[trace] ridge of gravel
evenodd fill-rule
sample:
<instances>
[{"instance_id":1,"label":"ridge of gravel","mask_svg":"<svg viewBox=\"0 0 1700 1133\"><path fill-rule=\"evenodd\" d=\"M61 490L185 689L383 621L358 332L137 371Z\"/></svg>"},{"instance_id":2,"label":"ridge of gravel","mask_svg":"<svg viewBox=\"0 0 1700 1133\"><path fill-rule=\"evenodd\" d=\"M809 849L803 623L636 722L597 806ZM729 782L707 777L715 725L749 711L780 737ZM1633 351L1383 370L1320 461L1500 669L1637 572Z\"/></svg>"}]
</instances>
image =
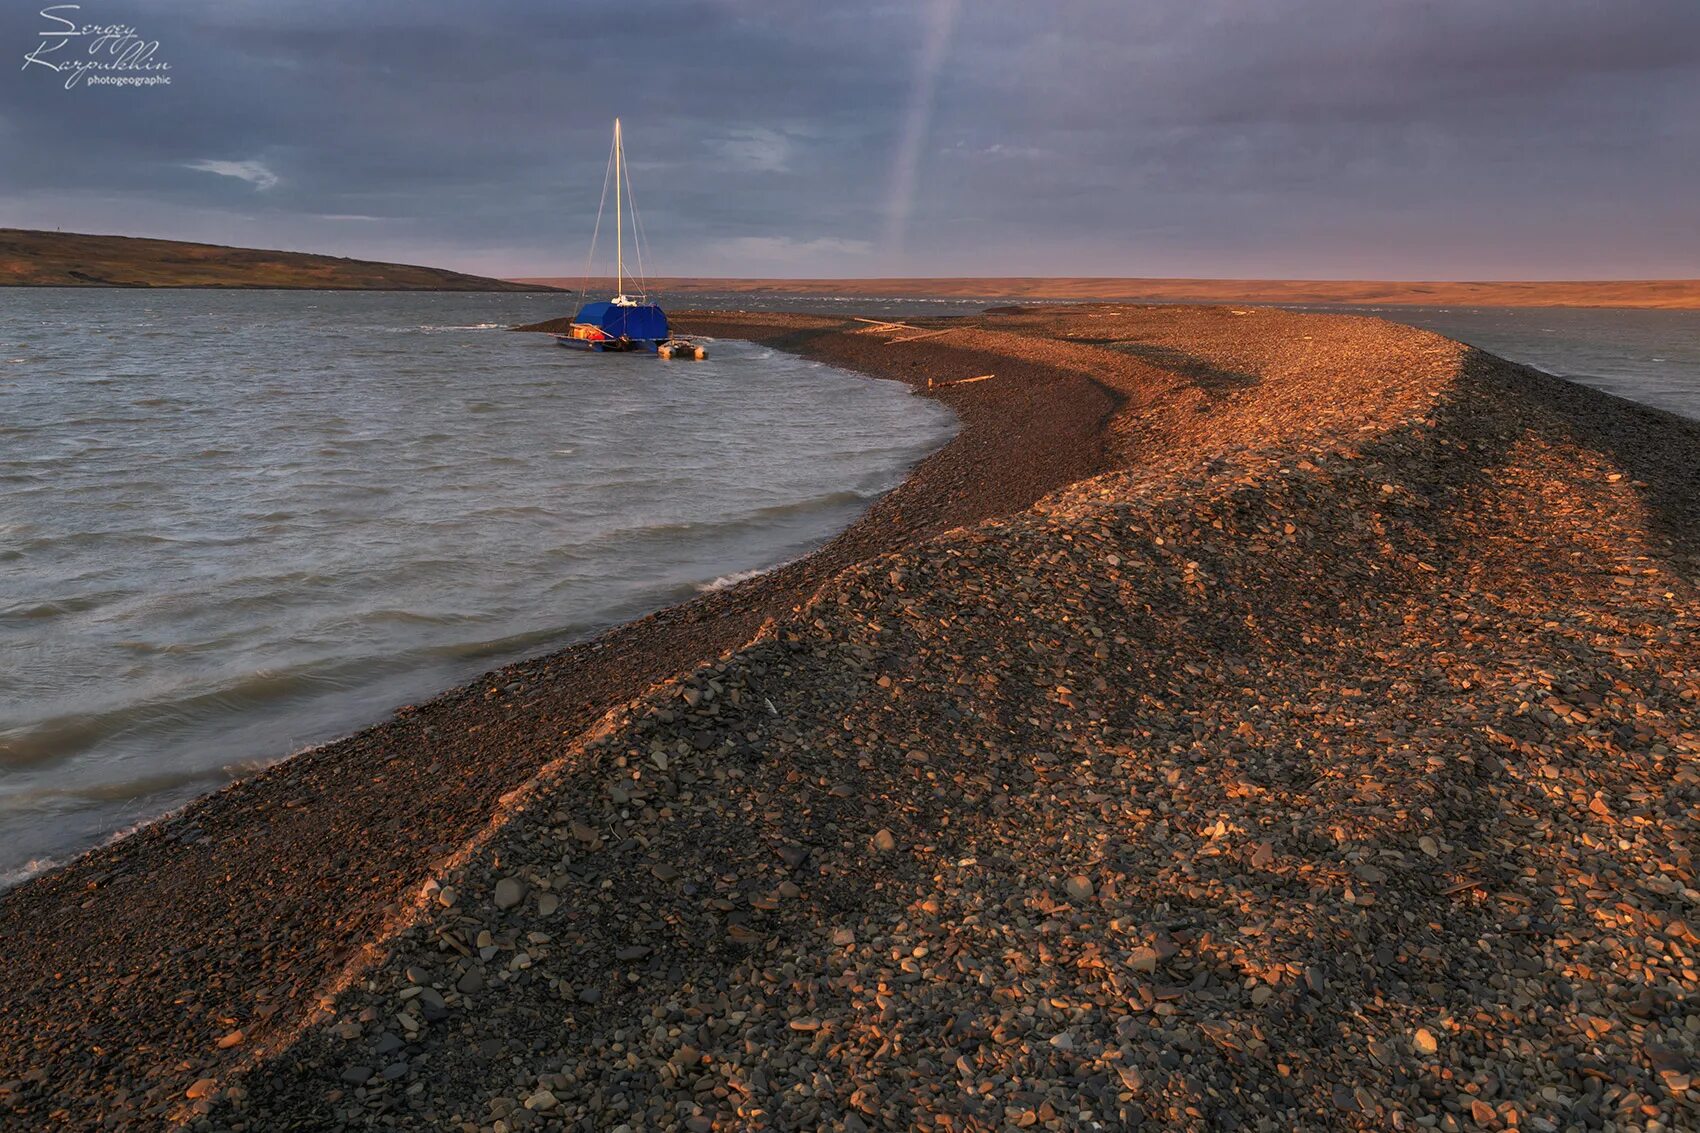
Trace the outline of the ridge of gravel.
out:
<instances>
[{"instance_id":1,"label":"ridge of gravel","mask_svg":"<svg viewBox=\"0 0 1700 1133\"><path fill-rule=\"evenodd\" d=\"M962 349L1041 352L1051 365L1092 364L1126 399L1110 427L1114 451L1147 460L1069 485L1020 513L966 527L844 570L751 645L630 705L544 773L468 860L423 882L411 921L300 1041L209 1110L204 1128L688 1129L1684 1129L1700 1122L1690 1084L1700 1043L1691 833L1700 799L1695 494L1700 429L1441 341L1352 320L1309 338L1200 334L1231 316L1102 313L1137 351L1114 363L1104 342L1039 344L1018 329L965 329ZM1390 370L1360 353L1377 338L1394 346Z\"/></svg>"},{"instance_id":2,"label":"ridge of gravel","mask_svg":"<svg viewBox=\"0 0 1700 1133\"><path fill-rule=\"evenodd\" d=\"M175 1066L116 1029L91 1036L131 1054L98 1078L58 1047L0 1101L75 1127L242 1129L1185 1128L1675 1129L1696 1127L1692 837L1700 780L1700 667L1696 642L1700 427L1379 320L1263 311L1090 306L924 323L953 333L899 346L837 320L742 314L681 319L695 333L739 333L834 363L914 380L995 374L986 382L938 390L968 423L946 460L882 503L875 521L908 534L818 565L728 653L566 722L451 843L386 876L390 906L346 935L363 950L316 977L268 1036L252 985L223 993L234 1005ZM396 773L437 755L439 740L415 734ZM485 710L524 699L491 681ZM1066 453L1013 443L1050 431ZM469 692L436 719L464 722ZM208 973L222 951L178 971Z\"/></svg>"}]
</instances>

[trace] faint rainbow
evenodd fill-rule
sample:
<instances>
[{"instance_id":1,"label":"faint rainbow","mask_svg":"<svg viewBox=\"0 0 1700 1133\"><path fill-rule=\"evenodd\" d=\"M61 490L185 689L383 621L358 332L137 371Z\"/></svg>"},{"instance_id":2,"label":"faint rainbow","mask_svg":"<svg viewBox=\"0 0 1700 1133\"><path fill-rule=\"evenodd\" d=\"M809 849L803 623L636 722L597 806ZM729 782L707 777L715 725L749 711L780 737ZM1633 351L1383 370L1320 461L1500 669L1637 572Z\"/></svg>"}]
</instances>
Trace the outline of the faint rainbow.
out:
<instances>
[{"instance_id":1,"label":"faint rainbow","mask_svg":"<svg viewBox=\"0 0 1700 1133\"><path fill-rule=\"evenodd\" d=\"M960 11L960 0L933 0L928 16L924 39L916 63L911 99L907 108L899 141L894 157L886 210L885 249L889 255L898 255L904 246L913 206L922 153L931 129L936 85Z\"/></svg>"}]
</instances>

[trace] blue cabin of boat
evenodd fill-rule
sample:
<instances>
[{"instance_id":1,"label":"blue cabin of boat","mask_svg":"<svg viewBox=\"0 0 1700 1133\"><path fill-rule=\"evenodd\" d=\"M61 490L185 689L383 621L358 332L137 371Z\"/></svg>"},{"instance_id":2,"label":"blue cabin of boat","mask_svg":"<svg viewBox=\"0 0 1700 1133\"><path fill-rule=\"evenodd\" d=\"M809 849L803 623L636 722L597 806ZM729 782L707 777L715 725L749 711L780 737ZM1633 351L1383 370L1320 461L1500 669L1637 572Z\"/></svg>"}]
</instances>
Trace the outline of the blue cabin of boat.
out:
<instances>
[{"instance_id":1,"label":"blue cabin of boat","mask_svg":"<svg viewBox=\"0 0 1700 1133\"><path fill-rule=\"evenodd\" d=\"M652 304L636 304L602 301L585 304L573 319L575 325L596 328L609 338L659 342L669 338L668 318L659 306Z\"/></svg>"}]
</instances>

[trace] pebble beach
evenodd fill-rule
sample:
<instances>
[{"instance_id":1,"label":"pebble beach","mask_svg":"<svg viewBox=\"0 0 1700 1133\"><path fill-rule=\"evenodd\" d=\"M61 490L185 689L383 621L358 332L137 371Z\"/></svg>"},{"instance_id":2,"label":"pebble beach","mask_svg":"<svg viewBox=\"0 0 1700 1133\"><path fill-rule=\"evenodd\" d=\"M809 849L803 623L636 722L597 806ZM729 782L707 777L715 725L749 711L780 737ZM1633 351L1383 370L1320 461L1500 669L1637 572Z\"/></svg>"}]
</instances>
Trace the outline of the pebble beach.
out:
<instances>
[{"instance_id":1,"label":"pebble beach","mask_svg":"<svg viewBox=\"0 0 1700 1133\"><path fill-rule=\"evenodd\" d=\"M1217 1129L1672 1130L1700 1128L1700 895L1692 866L1700 779L1700 424L1520 367L1430 333L1370 318L1245 308L1084 304L915 323L906 334L840 318L726 312L678 317L691 335L744 338L911 386L956 411L962 430L850 528L809 558L486 677L275 767L0 897L8 997L0 1019L0 1121L6 1128L251 1130Z\"/></svg>"}]
</instances>

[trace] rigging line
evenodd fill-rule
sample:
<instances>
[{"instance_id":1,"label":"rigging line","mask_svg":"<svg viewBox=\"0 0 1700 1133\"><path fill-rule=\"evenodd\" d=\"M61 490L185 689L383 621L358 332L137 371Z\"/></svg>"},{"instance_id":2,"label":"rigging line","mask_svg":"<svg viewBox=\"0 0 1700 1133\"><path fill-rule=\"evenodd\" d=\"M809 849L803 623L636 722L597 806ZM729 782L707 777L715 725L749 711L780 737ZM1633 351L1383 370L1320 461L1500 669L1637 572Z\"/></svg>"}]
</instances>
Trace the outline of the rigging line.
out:
<instances>
[{"instance_id":1,"label":"rigging line","mask_svg":"<svg viewBox=\"0 0 1700 1133\"><path fill-rule=\"evenodd\" d=\"M644 249L647 239L642 227L641 217L638 211L632 191L628 164L625 170L626 198L631 210L633 219L634 239L638 261L638 275L640 286L640 294L647 296L647 274L644 256Z\"/></svg>"},{"instance_id":2,"label":"rigging line","mask_svg":"<svg viewBox=\"0 0 1700 1133\"><path fill-rule=\"evenodd\" d=\"M581 278L580 296L582 301L586 293L593 265L594 255L599 235L600 225L605 207L608 188L614 166L614 150L611 145L608 165L605 171L604 182L592 239L587 256L584 274Z\"/></svg>"},{"instance_id":3,"label":"rigging line","mask_svg":"<svg viewBox=\"0 0 1700 1133\"><path fill-rule=\"evenodd\" d=\"M638 212L638 197L632 196L632 176L631 163L627 162L626 169L626 204L631 205L632 221L632 243L638 251L638 277L639 287L648 294L649 284L648 270L644 267L643 246L648 240L643 230L643 217Z\"/></svg>"}]
</instances>

